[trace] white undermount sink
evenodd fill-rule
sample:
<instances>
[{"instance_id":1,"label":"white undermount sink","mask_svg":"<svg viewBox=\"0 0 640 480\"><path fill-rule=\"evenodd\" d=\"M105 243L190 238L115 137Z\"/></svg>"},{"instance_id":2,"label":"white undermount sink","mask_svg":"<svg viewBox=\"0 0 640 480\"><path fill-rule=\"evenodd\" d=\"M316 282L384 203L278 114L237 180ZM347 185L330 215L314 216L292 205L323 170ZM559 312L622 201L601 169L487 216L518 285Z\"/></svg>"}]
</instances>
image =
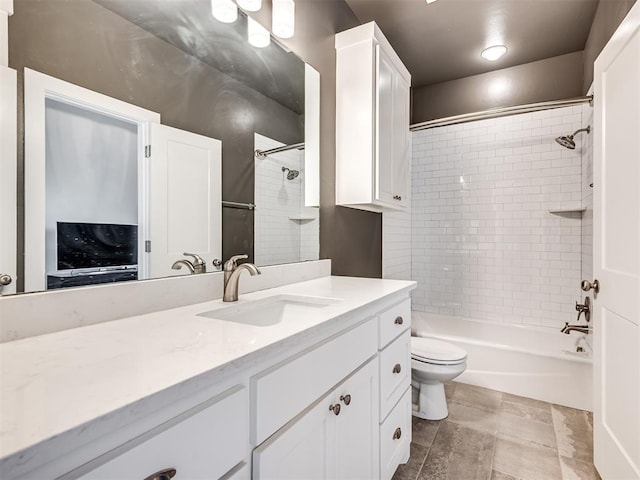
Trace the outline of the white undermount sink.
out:
<instances>
[{"instance_id":1,"label":"white undermount sink","mask_svg":"<svg viewBox=\"0 0 640 480\"><path fill-rule=\"evenodd\" d=\"M342 301L341 299L321 297L294 295L278 295L244 303L238 303L228 307L224 307L198 314L198 316L256 326L271 326L286 320L295 320L319 309Z\"/></svg>"}]
</instances>

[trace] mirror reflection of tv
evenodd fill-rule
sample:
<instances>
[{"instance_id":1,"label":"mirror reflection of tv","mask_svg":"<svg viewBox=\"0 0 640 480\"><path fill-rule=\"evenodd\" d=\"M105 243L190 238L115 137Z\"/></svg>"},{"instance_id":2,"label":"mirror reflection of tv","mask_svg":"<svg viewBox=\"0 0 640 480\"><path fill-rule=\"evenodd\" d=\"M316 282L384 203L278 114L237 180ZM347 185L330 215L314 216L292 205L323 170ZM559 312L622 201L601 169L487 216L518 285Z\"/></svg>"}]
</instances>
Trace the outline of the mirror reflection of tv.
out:
<instances>
[{"instance_id":1,"label":"mirror reflection of tv","mask_svg":"<svg viewBox=\"0 0 640 480\"><path fill-rule=\"evenodd\" d=\"M137 266L138 260L138 229L136 225L97 223L57 222L57 264L58 270L121 267Z\"/></svg>"}]
</instances>

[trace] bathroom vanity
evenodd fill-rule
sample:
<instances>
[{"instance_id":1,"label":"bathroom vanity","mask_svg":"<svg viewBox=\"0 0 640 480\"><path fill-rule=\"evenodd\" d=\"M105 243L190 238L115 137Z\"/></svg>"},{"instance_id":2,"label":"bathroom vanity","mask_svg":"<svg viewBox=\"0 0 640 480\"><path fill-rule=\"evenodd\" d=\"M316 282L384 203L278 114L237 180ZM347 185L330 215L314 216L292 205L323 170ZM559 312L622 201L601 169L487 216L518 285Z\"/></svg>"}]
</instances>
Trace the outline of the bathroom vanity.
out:
<instances>
[{"instance_id":1,"label":"bathroom vanity","mask_svg":"<svg viewBox=\"0 0 640 480\"><path fill-rule=\"evenodd\" d=\"M67 479L178 479L391 478L399 464L408 461L411 436L410 357L410 293L415 282L342 277L325 277L245 294L233 305L217 300L32 337L0 345L2 363L0 443L0 476L4 479L62 478Z\"/></svg>"}]
</instances>

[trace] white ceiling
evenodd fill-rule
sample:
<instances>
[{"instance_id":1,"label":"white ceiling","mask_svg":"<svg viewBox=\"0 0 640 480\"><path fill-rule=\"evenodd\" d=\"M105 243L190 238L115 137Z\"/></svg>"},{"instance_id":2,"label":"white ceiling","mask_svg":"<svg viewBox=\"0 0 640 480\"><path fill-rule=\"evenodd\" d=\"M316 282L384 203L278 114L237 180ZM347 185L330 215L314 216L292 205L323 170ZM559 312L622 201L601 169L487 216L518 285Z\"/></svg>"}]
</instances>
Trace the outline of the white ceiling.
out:
<instances>
[{"instance_id":1,"label":"white ceiling","mask_svg":"<svg viewBox=\"0 0 640 480\"><path fill-rule=\"evenodd\" d=\"M376 21L413 76L412 83L414 87L460 78L543 59L584 49L599 0L439 0L428 5L425 0L345 0L362 23ZM481 49L494 44L505 44L509 50L503 58L493 63L480 58Z\"/></svg>"}]
</instances>

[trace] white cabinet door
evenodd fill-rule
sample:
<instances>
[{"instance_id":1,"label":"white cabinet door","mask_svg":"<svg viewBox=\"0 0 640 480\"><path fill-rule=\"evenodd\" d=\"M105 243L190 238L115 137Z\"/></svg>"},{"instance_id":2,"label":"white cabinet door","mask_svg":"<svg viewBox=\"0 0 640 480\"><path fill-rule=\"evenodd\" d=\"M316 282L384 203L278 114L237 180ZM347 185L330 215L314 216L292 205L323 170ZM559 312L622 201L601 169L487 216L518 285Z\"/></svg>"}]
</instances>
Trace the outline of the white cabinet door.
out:
<instances>
[{"instance_id":1,"label":"white cabinet door","mask_svg":"<svg viewBox=\"0 0 640 480\"><path fill-rule=\"evenodd\" d=\"M336 419L336 435L335 439L336 459L336 479L365 480L379 478L378 446L379 440L378 411L378 376L376 360L370 362L338 388L335 396L342 406L340 414Z\"/></svg>"},{"instance_id":2,"label":"white cabinet door","mask_svg":"<svg viewBox=\"0 0 640 480\"><path fill-rule=\"evenodd\" d=\"M207 269L211 272L213 258L221 259L221 141L158 124L151 124L151 135L149 228L150 252L148 276L153 278L187 273L186 269L174 270L170 267L175 261L184 257L183 252L199 254L207 262Z\"/></svg>"},{"instance_id":3,"label":"white cabinet door","mask_svg":"<svg viewBox=\"0 0 640 480\"><path fill-rule=\"evenodd\" d=\"M410 115L410 97L409 99L410 86L401 75L396 74L394 79L393 104L393 121L392 121L394 136L393 140L394 144L393 152L394 152L392 176L393 180L393 191L395 203L405 207L408 203L408 176L410 156L410 133L409 129Z\"/></svg>"},{"instance_id":4,"label":"white cabinet door","mask_svg":"<svg viewBox=\"0 0 640 480\"><path fill-rule=\"evenodd\" d=\"M305 413L283 428L254 450L253 461L253 480L347 479L354 480L367 480L379 477L378 462L379 457L377 360L373 359L334 390L320 400ZM352 396L347 400L346 395Z\"/></svg>"},{"instance_id":5,"label":"white cabinet door","mask_svg":"<svg viewBox=\"0 0 640 480\"><path fill-rule=\"evenodd\" d=\"M594 463L603 479L640 479L640 325L640 208L640 142L638 134L640 130L640 4L636 4L605 47L595 63L594 90L595 109L594 132L594 275L600 282L600 292L595 295L594 306L594 406Z\"/></svg>"},{"instance_id":6,"label":"white cabinet door","mask_svg":"<svg viewBox=\"0 0 640 480\"><path fill-rule=\"evenodd\" d=\"M332 403L329 397L325 397L296 421L284 427L272 437L254 450L253 459L253 480L295 480L330 479L335 478L334 444L336 421L334 413L328 409Z\"/></svg>"},{"instance_id":7,"label":"white cabinet door","mask_svg":"<svg viewBox=\"0 0 640 480\"><path fill-rule=\"evenodd\" d=\"M409 132L409 86L397 70L388 54L378 45L376 51L377 87L376 124L377 149L376 154L375 197L378 201L388 203L395 208L407 204L407 194L406 189L408 168L410 139Z\"/></svg>"},{"instance_id":8,"label":"white cabinet door","mask_svg":"<svg viewBox=\"0 0 640 480\"><path fill-rule=\"evenodd\" d=\"M12 281L7 285L0 285L0 295L15 293L16 289L17 273L16 263L17 257L16 243L17 227L16 207L17 195L17 130L17 86L16 71L0 65L0 209L0 275L8 275Z\"/></svg>"},{"instance_id":9,"label":"white cabinet door","mask_svg":"<svg viewBox=\"0 0 640 480\"><path fill-rule=\"evenodd\" d=\"M393 122L394 116L394 95L395 69L391 60L386 52L377 44L376 48L377 94L376 113L375 117L377 146L375 157L375 199L382 202L393 204L395 195L394 188L394 165L395 147Z\"/></svg>"}]
</instances>

